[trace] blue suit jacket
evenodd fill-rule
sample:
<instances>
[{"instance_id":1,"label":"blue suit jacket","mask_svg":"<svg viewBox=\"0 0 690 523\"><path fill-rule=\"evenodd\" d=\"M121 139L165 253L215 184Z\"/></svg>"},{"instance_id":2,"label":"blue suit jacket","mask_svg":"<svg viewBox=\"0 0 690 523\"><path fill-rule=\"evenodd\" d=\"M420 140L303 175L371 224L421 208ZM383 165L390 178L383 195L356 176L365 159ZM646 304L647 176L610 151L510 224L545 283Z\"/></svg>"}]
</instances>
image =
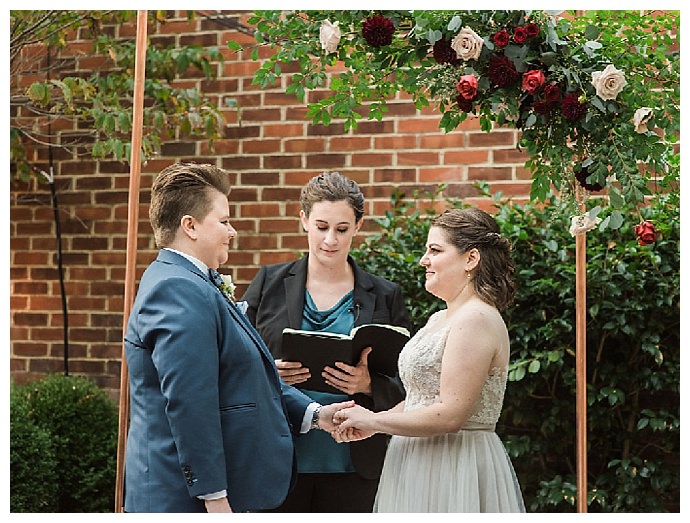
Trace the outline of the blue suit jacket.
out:
<instances>
[{"instance_id":1,"label":"blue suit jacket","mask_svg":"<svg viewBox=\"0 0 690 523\"><path fill-rule=\"evenodd\" d=\"M276 507L284 501L293 480L295 460L292 436L298 431L310 398L281 381L270 353L254 328L193 263L174 252L163 250L143 275L125 333L125 349L130 385L130 424L126 447L125 478L125 512L204 512L204 504L196 496L226 489L233 511L251 511Z\"/></svg>"}]
</instances>

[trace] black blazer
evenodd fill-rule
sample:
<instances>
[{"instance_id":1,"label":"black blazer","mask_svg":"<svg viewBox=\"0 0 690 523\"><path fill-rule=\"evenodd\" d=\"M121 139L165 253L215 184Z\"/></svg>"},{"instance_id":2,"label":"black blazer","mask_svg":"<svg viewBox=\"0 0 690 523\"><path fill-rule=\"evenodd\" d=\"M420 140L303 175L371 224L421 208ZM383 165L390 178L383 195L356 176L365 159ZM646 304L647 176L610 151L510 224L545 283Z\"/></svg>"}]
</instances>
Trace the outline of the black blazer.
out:
<instances>
[{"instance_id":1,"label":"black blazer","mask_svg":"<svg viewBox=\"0 0 690 523\"><path fill-rule=\"evenodd\" d=\"M292 262L263 266L250 284L242 298L248 305L247 315L255 326L276 360L281 357L282 331L285 327L300 329L305 299L308 256ZM411 330L411 323L405 307L400 286L385 279L368 273L357 266L350 256L348 260L354 271L354 289L355 325L374 323L384 323L402 326ZM364 478L375 479L380 476L389 435L377 434L368 439L350 443L351 457L356 470ZM404 390L398 377L372 373L372 396L359 393L351 396L357 403L373 411L380 411L390 409L404 399Z\"/></svg>"}]
</instances>

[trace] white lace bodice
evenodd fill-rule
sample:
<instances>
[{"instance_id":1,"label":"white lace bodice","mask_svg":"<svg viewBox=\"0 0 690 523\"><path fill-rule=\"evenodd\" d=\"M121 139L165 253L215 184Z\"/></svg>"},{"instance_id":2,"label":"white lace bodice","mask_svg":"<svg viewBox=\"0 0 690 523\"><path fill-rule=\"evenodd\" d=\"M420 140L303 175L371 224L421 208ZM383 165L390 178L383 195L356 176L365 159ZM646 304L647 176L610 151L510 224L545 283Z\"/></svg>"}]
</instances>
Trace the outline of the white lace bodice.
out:
<instances>
[{"instance_id":1,"label":"white lace bodice","mask_svg":"<svg viewBox=\"0 0 690 523\"><path fill-rule=\"evenodd\" d=\"M412 410L438 402L440 396L440 380L442 359L449 331L449 326L434 331L433 326L438 317L436 313L425 326L413 336L400 353L399 362L400 376L406 391L405 410ZM507 369L493 368L487 376L480 395L466 424L495 425L501 413L507 378Z\"/></svg>"}]
</instances>

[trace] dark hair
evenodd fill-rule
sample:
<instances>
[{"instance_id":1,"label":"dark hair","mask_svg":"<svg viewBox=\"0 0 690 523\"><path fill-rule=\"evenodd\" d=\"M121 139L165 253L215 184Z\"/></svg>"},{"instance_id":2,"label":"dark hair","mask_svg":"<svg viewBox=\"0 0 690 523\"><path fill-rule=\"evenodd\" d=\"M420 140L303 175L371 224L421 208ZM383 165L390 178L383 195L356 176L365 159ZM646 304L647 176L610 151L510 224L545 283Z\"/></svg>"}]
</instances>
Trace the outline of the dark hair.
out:
<instances>
[{"instance_id":1,"label":"dark hair","mask_svg":"<svg viewBox=\"0 0 690 523\"><path fill-rule=\"evenodd\" d=\"M184 215L190 215L199 220L203 220L212 208L211 196L213 191L217 191L227 196L231 190L231 185L227 172L211 164L176 163L167 167L160 172L153 183L149 211L149 217L153 229L156 245L160 247L168 245L172 242Z\"/></svg>"},{"instance_id":2,"label":"dark hair","mask_svg":"<svg viewBox=\"0 0 690 523\"><path fill-rule=\"evenodd\" d=\"M481 257L473 281L474 289L482 299L502 311L512 304L515 292L514 275L514 265L511 252L511 246L509 241L501 235L497 222L491 215L479 209L473 208L447 210L432 220L432 226L445 230L448 240L457 248L460 253L464 253L473 248L477 248Z\"/></svg>"},{"instance_id":3,"label":"dark hair","mask_svg":"<svg viewBox=\"0 0 690 523\"><path fill-rule=\"evenodd\" d=\"M364 214L364 197L357 183L351 180L338 172L324 172L312 178L301 190L300 201L303 210L307 216L309 216L313 205L318 202L327 201L335 202L345 200L350 205L354 212L356 221L359 222L362 218Z\"/></svg>"}]
</instances>

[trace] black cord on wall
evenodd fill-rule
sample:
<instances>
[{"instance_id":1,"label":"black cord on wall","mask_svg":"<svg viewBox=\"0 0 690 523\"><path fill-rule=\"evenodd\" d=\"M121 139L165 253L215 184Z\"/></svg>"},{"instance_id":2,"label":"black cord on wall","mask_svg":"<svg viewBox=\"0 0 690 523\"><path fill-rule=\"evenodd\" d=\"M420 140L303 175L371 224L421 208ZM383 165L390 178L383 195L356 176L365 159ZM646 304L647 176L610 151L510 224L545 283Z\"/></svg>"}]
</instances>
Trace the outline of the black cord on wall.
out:
<instances>
[{"instance_id":1,"label":"black cord on wall","mask_svg":"<svg viewBox=\"0 0 690 523\"><path fill-rule=\"evenodd\" d=\"M59 212L59 206L55 181L52 136L52 130L51 121L49 118L48 125L48 144L49 174L43 173L47 178L51 192L51 201L54 217L57 248L57 256L58 272L61 294L63 321L63 368L65 377L69 375L69 329L67 299L65 287L62 248L61 226ZM50 81L50 46L47 46L47 80Z\"/></svg>"}]
</instances>

